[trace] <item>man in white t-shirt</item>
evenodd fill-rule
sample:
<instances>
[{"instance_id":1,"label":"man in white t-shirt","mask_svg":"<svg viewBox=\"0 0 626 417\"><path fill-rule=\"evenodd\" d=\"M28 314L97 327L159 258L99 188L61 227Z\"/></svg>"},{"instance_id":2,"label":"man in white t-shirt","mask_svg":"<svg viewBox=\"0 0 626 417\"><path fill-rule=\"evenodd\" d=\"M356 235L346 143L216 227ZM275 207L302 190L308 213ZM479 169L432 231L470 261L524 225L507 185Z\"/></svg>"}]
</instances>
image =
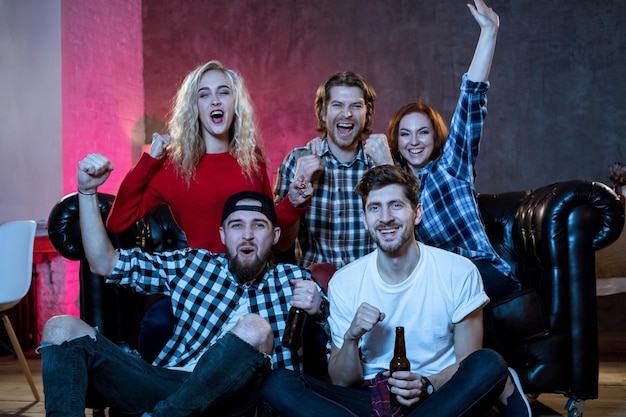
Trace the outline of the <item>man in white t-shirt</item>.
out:
<instances>
[{"instance_id":1,"label":"man in white t-shirt","mask_svg":"<svg viewBox=\"0 0 626 417\"><path fill-rule=\"evenodd\" d=\"M332 347L328 370L333 385L286 370L273 371L263 384L262 393L267 404L282 416L403 416L485 416L489 413L506 416L530 416L530 408L521 390L516 386L502 357L494 351L481 348L483 336L482 308L490 301L484 291L480 274L471 261L456 254L422 244L415 240L414 227L421 222L422 210L418 200L419 180L411 174L390 164L373 168L365 174L354 190L362 197L364 225L377 245L376 250L339 270L329 283L330 311L329 321L332 333ZM405 328L406 352L412 371L398 371L389 376L389 363L393 356L396 325ZM397 400L397 405L391 405L392 396Z\"/></svg>"}]
</instances>

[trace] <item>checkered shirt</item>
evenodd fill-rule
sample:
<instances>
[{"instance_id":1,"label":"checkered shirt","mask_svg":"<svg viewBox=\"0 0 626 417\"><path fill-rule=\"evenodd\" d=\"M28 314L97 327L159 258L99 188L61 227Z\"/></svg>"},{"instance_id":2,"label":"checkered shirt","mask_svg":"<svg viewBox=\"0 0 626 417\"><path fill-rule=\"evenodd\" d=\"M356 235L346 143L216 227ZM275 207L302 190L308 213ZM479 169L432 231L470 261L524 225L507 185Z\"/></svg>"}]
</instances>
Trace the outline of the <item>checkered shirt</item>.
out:
<instances>
[{"instance_id":1,"label":"checkered shirt","mask_svg":"<svg viewBox=\"0 0 626 417\"><path fill-rule=\"evenodd\" d=\"M451 251L471 259L490 261L498 271L505 275L511 276L511 267L497 255L488 238L482 221L476 199L476 191L474 187L474 166L477 160L484 119L487 115L486 94L489 87L489 82L471 82L465 74L460 88L461 92L451 123L449 136L444 146L443 155L438 160L430 162L419 171L420 186L420 200L424 210L424 215L418 229L419 240L426 244Z\"/></svg>"},{"instance_id":2,"label":"checkered shirt","mask_svg":"<svg viewBox=\"0 0 626 417\"><path fill-rule=\"evenodd\" d=\"M263 279L252 285L239 284L229 271L228 261L224 255L217 255L203 249L186 249L154 254L145 253L136 248L120 251L120 257L113 272L107 279L107 283L114 283L128 287L137 293L148 294L161 294L170 296L176 325L172 336L153 363L158 366L171 367L182 367L197 360L222 334L222 329L240 302L247 302L250 313L255 313L266 319L271 326L274 336L273 366L301 370L302 357L292 357L291 350L282 346L281 341L288 315L292 293L291 279L311 279L310 271L294 265L270 263Z\"/></svg>"},{"instance_id":3,"label":"checkered shirt","mask_svg":"<svg viewBox=\"0 0 626 417\"><path fill-rule=\"evenodd\" d=\"M303 215L299 240L303 251L302 257L299 261L301 265L306 266L321 262L329 262L339 268L375 250L375 245L366 231L361 218L362 206L361 199L353 189L365 172L374 165L365 154L361 145L355 158L347 164L337 160L330 150L327 137L323 142L321 158L324 170L318 182L310 206ZM279 169L274 192L279 200L285 197L294 178L298 156L307 148L296 148L286 156Z\"/></svg>"}]
</instances>

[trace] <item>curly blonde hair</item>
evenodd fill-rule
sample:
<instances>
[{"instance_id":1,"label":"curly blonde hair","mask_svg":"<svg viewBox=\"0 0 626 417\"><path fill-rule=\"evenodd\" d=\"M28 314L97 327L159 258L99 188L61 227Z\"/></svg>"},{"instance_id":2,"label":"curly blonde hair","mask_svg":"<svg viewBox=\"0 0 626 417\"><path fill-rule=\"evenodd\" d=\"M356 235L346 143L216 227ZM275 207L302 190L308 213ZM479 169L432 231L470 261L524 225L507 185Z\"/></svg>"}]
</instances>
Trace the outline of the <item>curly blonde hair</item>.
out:
<instances>
[{"instance_id":1,"label":"curly blonde hair","mask_svg":"<svg viewBox=\"0 0 626 417\"><path fill-rule=\"evenodd\" d=\"M197 101L200 80L205 73L214 70L220 71L228 78L235 101L235 116L229 130L229 151L237 160L246 176L260 172L260 165L265 162L264 152L257 140L254 111L248 91L244 85L242 77L234 71L226 68L219 61L213 60L198 67L186 76L175 98L171 112L171 117L168 123L168 128L171 138L171 143L168 155L177 173L188 183L194 178L197 164L206 152L206 146L201 133Z\"/></svg>"}]
</instances>

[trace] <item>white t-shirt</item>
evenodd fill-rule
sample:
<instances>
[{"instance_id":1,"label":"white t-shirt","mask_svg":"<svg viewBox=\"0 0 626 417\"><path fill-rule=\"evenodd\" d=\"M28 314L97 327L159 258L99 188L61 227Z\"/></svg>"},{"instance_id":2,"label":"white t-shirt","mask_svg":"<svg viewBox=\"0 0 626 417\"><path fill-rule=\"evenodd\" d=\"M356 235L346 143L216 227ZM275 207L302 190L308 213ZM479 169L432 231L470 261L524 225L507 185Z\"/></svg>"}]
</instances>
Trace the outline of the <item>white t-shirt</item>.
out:
<instances>
[{"instance_id":1,"label":"white t-shirt","mask_svg":"<svg viewBox=\"0 0 626 417\"><path fill-rule=\"evenodd\" d=\"M339 349L343 344L343 338L361 304L367 302L385 313L385 318L360 340L365 379L373 378L377 373L387 369L393 354L396 326L404 326L407 356L411 364L411 370L427 376L437 373L455 362L454 349L454 326L472 312L488 303L489 299L484 291L481 277L477 269L471 261L453 253L419 243L420 259L411 275L401 283L394 285L386 284L379 274L377 266L378 249L339 270L329 282L330 315L329 320L333 342Z\"/></svg>"}]
</instances>

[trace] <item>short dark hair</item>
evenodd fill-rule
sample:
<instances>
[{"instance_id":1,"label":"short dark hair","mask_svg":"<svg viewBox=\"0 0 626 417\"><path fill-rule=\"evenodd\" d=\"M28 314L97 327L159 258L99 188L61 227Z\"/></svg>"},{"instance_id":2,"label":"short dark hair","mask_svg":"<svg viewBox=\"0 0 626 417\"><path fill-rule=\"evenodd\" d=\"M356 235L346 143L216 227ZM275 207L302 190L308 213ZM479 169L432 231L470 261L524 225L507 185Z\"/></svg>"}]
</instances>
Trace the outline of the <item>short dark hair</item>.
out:
<instances>
[{"instance_id":1,"label":"short dark hair","mask_svg":"<svg viewBox=\"0 0 626 417\"><path fill-rule=\"evenodd\" d=\"M322 117L327 108L330 97L330 91L332 87L342 86L347 87L359 87L363 92L364 101L366 106L366 118L364 128L362 133L366 134L371 133L371 126L373 119L374 109L377 96L373 88L366 82L362 76L354 72L347 71L337 72L318 87L315 100L315 110L318 121L317 131L323 135L327 134L327 126Z\"/></svg>"},{"instance_id":2,"label":"short dark hair","mask_svg":"<svg viewBox=\"0 0 626 417\"><path fill-rule=\"evenodd\" d=\"M415 209L419 204L419 190L420 182L418 178L412 174L394 165L381 165L372 168L365 173L355 187L355 192L361 196L363 207L365 207L367 198L372 190L377 190L389 185L400 185L404 190L405 195Z\"/></svg>"}]
</instances>

